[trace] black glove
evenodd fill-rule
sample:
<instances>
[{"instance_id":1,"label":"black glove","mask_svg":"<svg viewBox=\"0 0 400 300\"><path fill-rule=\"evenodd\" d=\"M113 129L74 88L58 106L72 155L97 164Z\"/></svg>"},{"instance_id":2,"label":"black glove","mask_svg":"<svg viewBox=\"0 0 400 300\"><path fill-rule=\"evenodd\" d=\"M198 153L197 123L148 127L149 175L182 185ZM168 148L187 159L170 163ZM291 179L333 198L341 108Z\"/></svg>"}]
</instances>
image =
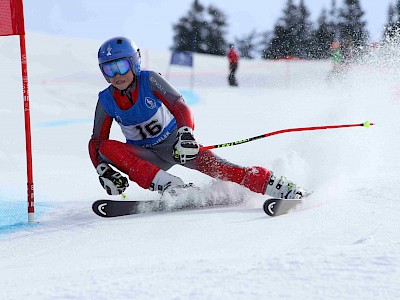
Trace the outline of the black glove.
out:
<instances>
[{"instance_id":1,"label":"black glove","mask_svg":"<svg viewBox=\"0 0 400 300\"><path fill-rule=\"evenodd\" d=\"M124 192L127 187L129 186L128 180L118 172L113 170L109 165L105 163L100 163L96 168L97 172L99 175L99 180L104 189L106 190L109 195L118 195Z\"/></svg>"},{"instance_id":2,"label":"black glove","mask_svg":"<svg viewBox=\"0 0 400 300\"><path fill-rule=\"evenodd\" d=\"M176 161L182 164L186 164L186 161L195 159L199 151L199 146L197 142L194 138L192 128L185 126L178 129L177 133L177 137L173 147L173 156Z\"/></svg>"}]
</instances>

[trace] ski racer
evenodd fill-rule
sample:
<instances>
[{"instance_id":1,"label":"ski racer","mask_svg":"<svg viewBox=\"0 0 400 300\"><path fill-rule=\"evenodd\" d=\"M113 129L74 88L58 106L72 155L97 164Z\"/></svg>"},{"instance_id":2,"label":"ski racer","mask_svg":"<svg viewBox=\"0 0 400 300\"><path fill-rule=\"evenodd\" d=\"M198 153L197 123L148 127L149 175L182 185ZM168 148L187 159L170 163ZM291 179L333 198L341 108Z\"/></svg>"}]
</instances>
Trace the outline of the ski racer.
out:
<instances>
[{"instance_id":1,"label":"ski racer","mask_svg":"<svg viewBox=\"0 0 400 300\"><path fill-rule=\"evenodd\" d=\"M120 195L128 186L128 179L119 172L125 174L142 188L162 193L166 190L185 185L182 179L167 172L173 165L178 164L221 180L234 182L247 188L254 192L280 198L302 198L308 192L282 177L278 177L271 171L259 166L247 167L238 166L219 157L209 150L199 151L199 145L194 136L194 120L192 112L180 93L157 72L141 70L141 54L137 46L126 37L114 37L104 42L98 50L98 61L100 69L106 80L110 85L99 93L95 114L93 131L88 147L91 160L99 176L99 181L109 195ZM109 139L111 125L114 120L119 124L127 142Z\"/></svg>"}]
</instances>

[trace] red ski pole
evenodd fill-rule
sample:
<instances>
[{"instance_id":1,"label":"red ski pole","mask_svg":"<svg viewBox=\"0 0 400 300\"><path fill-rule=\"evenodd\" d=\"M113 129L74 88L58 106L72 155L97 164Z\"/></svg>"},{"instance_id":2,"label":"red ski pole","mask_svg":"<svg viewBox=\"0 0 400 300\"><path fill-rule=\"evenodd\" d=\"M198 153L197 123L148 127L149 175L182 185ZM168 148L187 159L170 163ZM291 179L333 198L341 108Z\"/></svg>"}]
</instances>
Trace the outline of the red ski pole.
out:
<instances>
[{"instance_id":1,"label":"red ski pole","mask_svg":"<svg viewBox=\"0 0 400 300\"><path fill-rule=\"evenodd\" d=\"M257 136L237 141L214 145L200 147L200 151L208 150L217 148L221 148L239 145L245 143L275 135L291 132L308 131L318 130L331 129L343 128L352 127L363 127L368 128L376 124L367 121L363 123L353 124L340 125L322 126L295 128L285 129L272 132Z\"/></svg>"}]
</instances>

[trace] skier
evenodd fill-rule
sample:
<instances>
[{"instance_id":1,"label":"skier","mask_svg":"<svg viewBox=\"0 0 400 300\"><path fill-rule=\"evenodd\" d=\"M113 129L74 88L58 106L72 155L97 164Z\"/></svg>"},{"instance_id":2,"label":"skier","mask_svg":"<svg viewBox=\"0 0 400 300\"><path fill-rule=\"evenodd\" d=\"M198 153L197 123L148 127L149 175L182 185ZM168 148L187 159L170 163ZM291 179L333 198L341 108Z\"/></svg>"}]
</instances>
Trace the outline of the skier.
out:
<instances>
[{"instance_id":1,"label":"skier","mask_svg":"<svg viewBox=\"0 0 400 300\"><path fill-rule=\"evenodd\" d=\"M239 56L235 50L233 44L230 45L230 51L229 49L228 56L229 68L230 72L228 77L228 81L231 86L238 86L237 80L236 79L235 74L238 68Z\"/></svg>"},{"instance_id":2,"label":"skier","mask_svg":"<svg viewBox=\"0 0 400 300\"><path fill-rule=\"evenodd\" d=\"M330 55L333 67L331 71L329 72L327 76L327 80L330 81L334 79L339 79L343 73L344 69L343 56L341 48L339 42L332 42L331 46L330 47Z\"/></svg>"},{"instance_id":3,"label":"skier","mask_svg":"<svg viewBox=\"0 0 400 300\"><path fill-rule=\"evenodd\" d=\"M340 69L340 67L343 62L343 57L339 42L333 42L331 45L331 59L333 64L333 68L336 69Z\"/></svg>"},{"instance_id":4,"label":"skier","mask_svg":"<svg viewBox=\"0 0 400 300\"><path fill-rule=\"evenodd\" d=\"M104 42L98 52L99 67L105 78L110 84L107 88L100 92L96 108L93 131L88 147L91 160L98 173L101 185L111 195L121 194L129 185L126 177L119 173L123 172L141 187L162 193L184 186L182 179L167 172L173 165L178 164L201 172L217 179L238 183L254 192L282 198L302 198L308 192L289 181L262 167L242 167L229 162L217 156L209 150L199 151L199 145L193 135L194 123L192 112L180 94L159 73L152 71L142 71L140 67L141 59L140 51L135 44L125 37L114 37ZM113 119L119 124L126 139L126 143L109 139L110 130Z\"/></svg>"}]
</instances>

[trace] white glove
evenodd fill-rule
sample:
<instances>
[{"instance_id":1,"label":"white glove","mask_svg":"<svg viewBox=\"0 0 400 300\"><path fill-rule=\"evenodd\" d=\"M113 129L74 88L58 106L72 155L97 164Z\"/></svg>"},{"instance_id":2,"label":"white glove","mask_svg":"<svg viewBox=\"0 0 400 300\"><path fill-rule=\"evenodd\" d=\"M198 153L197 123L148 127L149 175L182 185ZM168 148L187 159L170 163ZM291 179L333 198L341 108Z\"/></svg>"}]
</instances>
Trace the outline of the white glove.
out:
<instances>
[{"instance_id":1,"label":"white glove","mask_svg":"<svg viewBox=\"0 0 400 300\"><path fill-rule=\"evenodd\" d=\"M184 126L179 128L177 132L177 136L176 141L173 147L173 155L174 159L182 164L184 164L189 160L195 159L199 151L199 146L197 142L193 136L193 131L190 127Z\"/></svg>"},{"instance_id":2,"label":"white glove","mask_svg":"<svg viewBox=\"0 0 400 300\"><path fill-rule=\"evenodd\" d=\"M125 190L129 185L128 180L118 172L113 170L109 165L105 163L100 163L96 168L97 172L99 175L99 180L104 189L106 190L109 195L118 195L125 191Z\"/></svg>"}]
</instances>

